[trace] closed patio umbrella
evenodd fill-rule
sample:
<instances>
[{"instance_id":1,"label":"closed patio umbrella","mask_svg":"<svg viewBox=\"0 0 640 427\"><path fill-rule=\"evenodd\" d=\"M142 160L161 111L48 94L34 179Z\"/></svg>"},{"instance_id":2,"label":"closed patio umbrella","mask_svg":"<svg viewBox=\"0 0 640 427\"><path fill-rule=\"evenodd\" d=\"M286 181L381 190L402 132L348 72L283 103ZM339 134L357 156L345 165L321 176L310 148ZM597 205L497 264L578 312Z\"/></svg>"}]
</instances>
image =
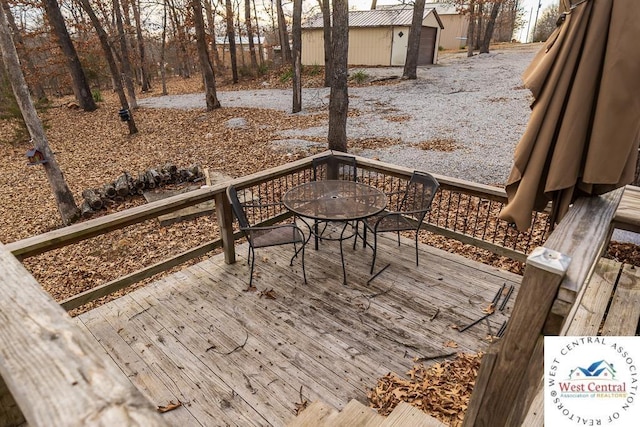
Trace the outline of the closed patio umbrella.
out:
<instances>
[{"instance_id":1,"label":"closed patio umbrella","mask_svg":"<svg viewBox=\"0 0 640 427\"><path fill-rule=\"evenodd\" d=\"M506 185L508 203L500 214L500 218L516 225L519 230L529 229L533 210L541 211L553 200L553 216L556 222L560 220L574 199L583 195L599 195L633 182L640 137L640 8L640 0L561 0L561 9L566 11L561 17L557 28L523 74L525 86L531 90L535 100L532 106L532 113L524 134L515 150L513 167Z\"/></svg>"}]
</instances>

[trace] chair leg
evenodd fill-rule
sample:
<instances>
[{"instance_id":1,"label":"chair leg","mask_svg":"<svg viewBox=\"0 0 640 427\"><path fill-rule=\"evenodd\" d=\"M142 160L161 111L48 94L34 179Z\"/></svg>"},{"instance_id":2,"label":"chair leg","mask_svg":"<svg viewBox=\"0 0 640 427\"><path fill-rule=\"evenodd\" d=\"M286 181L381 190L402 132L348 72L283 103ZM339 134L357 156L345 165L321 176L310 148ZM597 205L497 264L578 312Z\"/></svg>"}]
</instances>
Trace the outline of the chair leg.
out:
<instances>
[{"instance_id":1,"label":"chair leg","mask_svg":"<svg viewBox=\"0 0 640 427\"><path fill-rule=\"evenodd\" d=\"M357 249L356 248L357 241L358 237L359 225L359 221L355 221L355 228L354 237L353 250Z\"/></svg>"},{"instance_id":2,"label":"chair leg","mask_svg":"<svg viewBox=\"0 0 640 427\"><path fill-rule=\"evenodd\" d=\"M319 238L318 236L319 232L318 221L316 220L314 220L314 233L315 246L315 250L318 250L319 246Z\"/></svg>"},{"instance_id":3,"label":"chair leg","mask_svg":"<svg viewBox=\"0 0 640 427\"><path fill-rule=\"evenodd\" d=\"M250 247L251 257L250 277L249 288L251 288L252 287L253 275L255 260L255 253L252 247Z\"/></svg>"},{"instance_id":4,"label":"chair leg","mask_svg":"<svg viewBox=\"0 0 640 427\"><path fill-rule=\"evenodd\" d=\"M301 260L303 272L304 284L307 284L307 280L305 266L305 247L304 243L301 250Z\"/></svg>"},{"instance_id":5,"label":"chair leg","mask_svg":"<svg viewBox=\"0 0 640 427\"><path fill-rule=\"evenodd\" d=\"M364 222L363 224L363 249L366 248L367 242L367 226Z\"/></svg>"},{"instance_id":6,"label":"chair leg","mask_svg":"<svg viewBox=\"0 0 640 427\"><path fill-rule=\"evenodd\" d=\"M418 232L416 231L415 239L415 243L416 261L416 266L420 265L419 264L418 255Z\"/></svg>"},{"instance_id":7,"label":"chair leg","mask_svg":"<svg viewBox=\"0 0 640 427\"><path fill-rule=\"evenodd\" d=\"M398 246L400 246L400 231L397 231L397 238Z\"/></svg>"},{"instance_id":8,"label":"chair leg","mask_svg":"<svg viewBox=\"0 0 640 427\"><path fill-rule=\"evenodd\" d=\"M370 274L373 274L376 258L377 252L377 234L375 231L373 235L374 239L373 252L373 257L370 272Z\"/></svg>"}]
</instances>

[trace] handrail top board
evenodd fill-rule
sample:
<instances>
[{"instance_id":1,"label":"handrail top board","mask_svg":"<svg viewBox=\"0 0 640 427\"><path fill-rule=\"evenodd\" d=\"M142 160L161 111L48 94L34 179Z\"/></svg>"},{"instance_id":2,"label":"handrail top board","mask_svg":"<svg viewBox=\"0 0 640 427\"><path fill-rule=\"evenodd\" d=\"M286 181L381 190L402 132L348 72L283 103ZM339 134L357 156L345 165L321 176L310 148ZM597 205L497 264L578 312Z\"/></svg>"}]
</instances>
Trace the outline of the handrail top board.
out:
<instances>
[{"instance_id":1,"label":"handrail top board","mask_svg":"<svg viewBox=\"0 0 640 427\"><path fill-rule=\"evenodd\" d=\"M0 310L4 315L0 327L0 341L11 345L5 345L0 360L0 375L27 422L30 426L71 425L129 425L162 426L167 425L152 406L107 355L99 350L92 336L82 331L57 303L42 288L25 267L0 244L0 264L4 268L0 278Z\"/></svg>"}]
</instances>

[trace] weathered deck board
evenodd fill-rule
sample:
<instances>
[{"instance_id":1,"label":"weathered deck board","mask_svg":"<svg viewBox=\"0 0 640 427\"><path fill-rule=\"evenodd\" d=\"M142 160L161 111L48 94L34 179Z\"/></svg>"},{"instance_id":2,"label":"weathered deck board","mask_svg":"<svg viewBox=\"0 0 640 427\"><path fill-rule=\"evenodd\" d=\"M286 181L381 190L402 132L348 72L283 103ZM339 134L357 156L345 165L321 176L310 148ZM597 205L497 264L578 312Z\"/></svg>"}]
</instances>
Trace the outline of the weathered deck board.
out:
<instances>
[{"instance_id":1,"label":"weathered deck board","mask_svg":"<svg viewBox=\"0 0 640 427\"><path fill-rule=\"evenodd\" d=\"M246 292L249 270L245 260L246 244L237 247L238 263L225 265L223 255L216 256L165 278L78 317L136 386L156 405L167 405L170 400L183 402L184 406L163 415L174 425L284 425L294 418L295 405L301 398L309 401L322 400L341 410L352 398L366 403L366 393L380 377L391 371L402 375L411 368L416 357L431 357L461 351L481 351L487 347L488 326L483 322L460 334L452 325L463 326L480 317L502 284L519 286L520 277L426 246L420 246L420 266L416 268L412 241L404 240L400 249L392 238L379 240L379 269L390 262L390 267L368 285L371 249L352 249L349 241L344 243L348 285L343 287L338 243L325 241L318 252L309 245L306 255L308 285L303 285L300 259L288 266L292 250L285 247L258 250L254 283L258 291ZM504 312L497 312L489 318L493 334L507 318L515 298L515 291ZM260 292L271 289L276 299L260 297Z\"/></svg>"}]
</instances>

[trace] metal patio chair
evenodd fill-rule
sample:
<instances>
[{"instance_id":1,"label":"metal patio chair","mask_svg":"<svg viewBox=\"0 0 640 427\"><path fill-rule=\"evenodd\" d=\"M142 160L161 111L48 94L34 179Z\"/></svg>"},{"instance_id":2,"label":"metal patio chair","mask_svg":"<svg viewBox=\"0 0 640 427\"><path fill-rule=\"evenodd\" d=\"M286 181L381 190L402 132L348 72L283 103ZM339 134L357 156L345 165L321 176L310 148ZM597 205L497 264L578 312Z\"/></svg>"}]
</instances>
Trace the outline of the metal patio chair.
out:
<instances>
[{"instance_id":1,"label":"metal patio chair","mask_svg":"<svg viewBox=\"0 0 640 427\"><path fill-rule=\"evenodd\" d=\"M371 273L373 273L377 254L377 238L379 232L396 232L398 237L398 243L400 247L400 232L415 230L415 238L416 264L418 266L418 233L425 215L429 212L432 202L439 187L437 180L431 175L424 172L414 171L400 200L396 211L386 211L362 221L364 225L363 236L363 247L369 245L373 250L373 259L371 265ZM373 246L367 243L367 230L372 231L374 239Z\"/></svg>"},{"instance_id":2,"label":"metal patio chair","mask_svg":"<svg viewBox=\"0 0 640 427\"><path fill-rule=\"evenodd\" d=\"M314 181L331 179L357 181L357 164L355 156L341 155L331 154L326 156L312 159L313 175L313 179Z\"/></svg>"},{"instance_id":3,"label":"metal patio chair","mask_svg":"<svg viewBox=\"0 0 640 427\"><path fill-rule=\"evenodd\" d=\"M356 158L352 156L337 154L331 154L329 155L312 159L313 175L313 181L326 180L344 180L357 182L357 165ZM318 247L319 240L326 230L328 223L325 222L321 233L319 230L318 221L314 221L314 232L315 236L314 241L316 251Z\"/></svg>"},{"instance_id":4,"label":"metal patio chair","mask_svg":"<svg viewBox=\"0 0 640 427\"><path fill-rule=\"evenodd\" d=\"M251 226L246 216L245 207L246 203L242 203L238 197L236 188L233 186L227 187L227 195L242 232L246 238L249 244L248 257L247 261L251 266L249 287L252 287L253 274L255 262L255 249L259 248L289 244L293 244L294 248L294 254L289 262L292 267L293 261L301 252L301 259L304 281L305 285L307 283L304 259L304 247L307 240L304 234L300 228L294 224L281 224L270 226ZM296 246L300 242L300 249Z\"/></svg>"}]
</instances>

